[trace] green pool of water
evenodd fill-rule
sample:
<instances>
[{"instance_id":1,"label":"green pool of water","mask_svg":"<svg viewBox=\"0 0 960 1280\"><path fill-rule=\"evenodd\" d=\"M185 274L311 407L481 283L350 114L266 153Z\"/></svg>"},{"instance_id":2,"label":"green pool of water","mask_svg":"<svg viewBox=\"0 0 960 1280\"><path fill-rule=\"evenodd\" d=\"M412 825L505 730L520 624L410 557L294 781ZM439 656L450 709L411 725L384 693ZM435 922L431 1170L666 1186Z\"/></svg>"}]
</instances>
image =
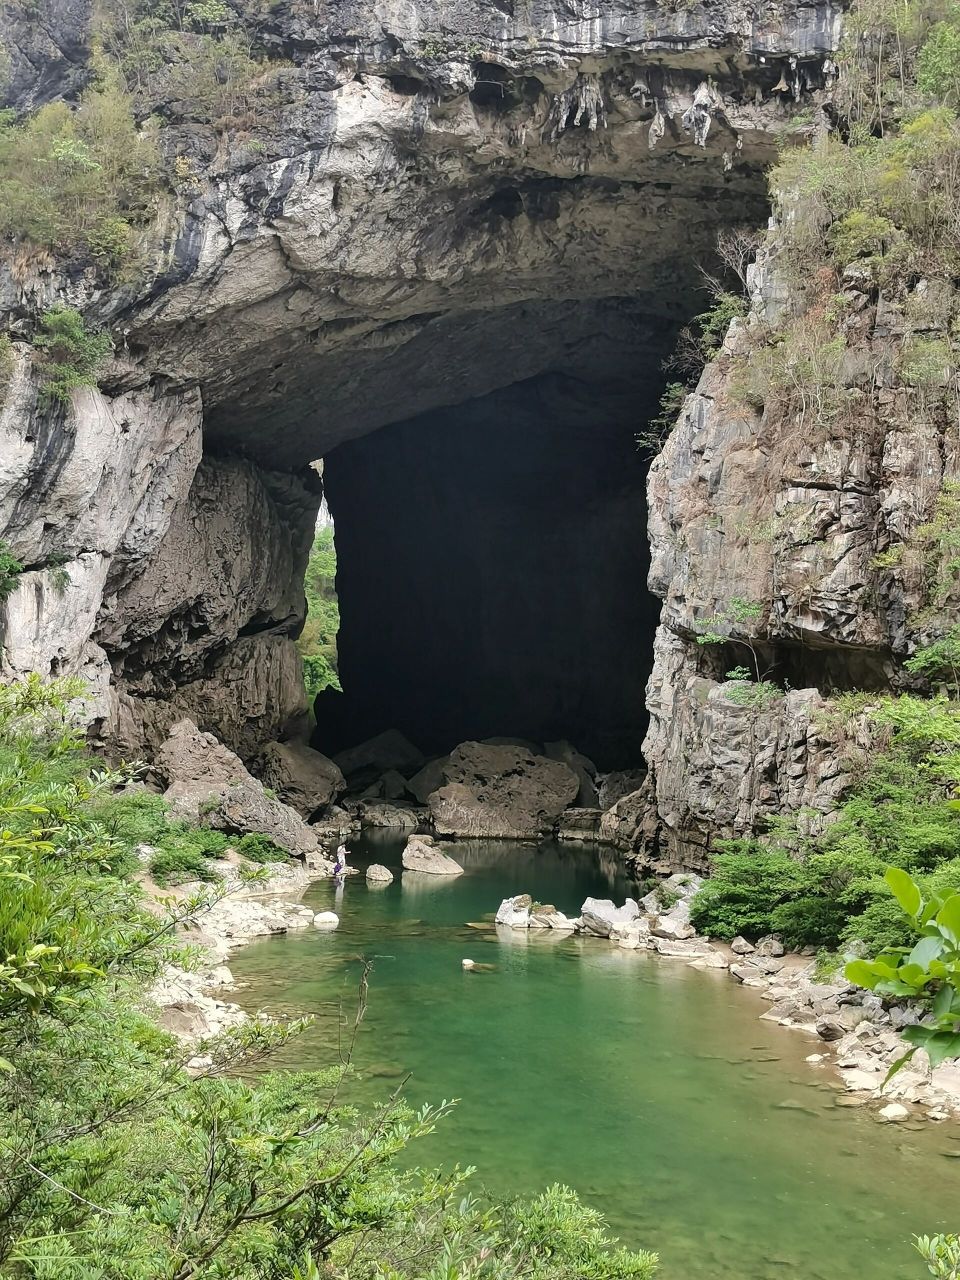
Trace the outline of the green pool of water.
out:
<instances>
[{"instance_id":1,"label":"green pool of water","mask_svg":"<svg viewBox=\"0 0 960 1280\"><path fill-rule=\"evenodd\" d=\"M338 1008L353 1009L361 956L374 959L369 1006L355 1059L363 1078L352 1086L351 1100L382 1101L407 1071L409 1102L462 1099L453 1116L412 1151L418 1164L477 1164L481 1181L494 1193L531 1192L557 1180L603 1210L620 1238L661 1252L663 1280L918 1280L926 1273L909 1244L910 1234L960 1228L960 1128L928 1125L882 1126L867 1112L838 1106L830 1075L803 1061L817 1046L802 1034L757 1020L766 1004L726 976L594 941L544 933L479 932L466 926L490 914L505 896L525 891L574 915L587 894L621 897L629 890L609 853L587 848L467 842L457 852L467 874L455 879L398 874L402 842L389 839L355 845L352 862L382 861L398 873L393 885L375 890L353 876L340 891L327 881L313 886L306 900L317 910L335 908L342 920L335 934L311 930L253 944L231 960L245 1006L282 1014L313 1012L318 1022L288 1049L285 1064L303 1069L328 1065L336 1058ZM492 972L463 972L463 957L497 966Z\"/></svg>"}]
</instances>

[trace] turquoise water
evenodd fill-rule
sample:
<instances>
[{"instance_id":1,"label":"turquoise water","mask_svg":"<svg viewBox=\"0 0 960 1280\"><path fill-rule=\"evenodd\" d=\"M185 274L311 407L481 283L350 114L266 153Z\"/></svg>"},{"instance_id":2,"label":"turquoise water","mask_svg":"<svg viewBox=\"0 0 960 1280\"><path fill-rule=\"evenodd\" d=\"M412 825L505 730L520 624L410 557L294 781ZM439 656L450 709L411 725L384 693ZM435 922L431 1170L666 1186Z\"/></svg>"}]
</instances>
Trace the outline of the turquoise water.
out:
<instances>
[{"instance_id":1,"label":"turquoise water","mask_svg":"<svg viewBox=\"0 0 960 1280\"><path fill-rule=\"evenodd\" d=\"M412 1151L418 1164L477 1164L479 1180L494 1193L530 1192L555 1181L566 1182L603 1211L624 1241L661 1252L663 1280L916 1280L926 1273L909 1244L911 1233L960 1228L960 1128L928 1125L882 1126L866 1111L837 1106L832 1077L803 1061L818 1046L802 1034L757 1020L766 1003L728 977L594 940L468 928L496 909L503 897L522 891L575 915L586 894L623 897L627 890L608 851L467 841L456 852L467 873L452 880L398 873L402 842L389 839L357 843L351 862L384 861L398 876L388 888L370 889L359 875L338 892L329 881L313 886L306 901L342 916L335 934L311 930L253 944L230 960L245 1006L283 1014L314 1012L317 1024L286 1051L288 1066L320 1067L336 1060L338 1010L353 1010L361 956L374 959L369 1006L355 1058L362 1077L352 1088L351 1100L382 1101L410 1071L406 1095L412 1103L461 1098L452 1117ZM463 957L497 966L490 972L463 972Z\"/></svg>"}]
</instances>

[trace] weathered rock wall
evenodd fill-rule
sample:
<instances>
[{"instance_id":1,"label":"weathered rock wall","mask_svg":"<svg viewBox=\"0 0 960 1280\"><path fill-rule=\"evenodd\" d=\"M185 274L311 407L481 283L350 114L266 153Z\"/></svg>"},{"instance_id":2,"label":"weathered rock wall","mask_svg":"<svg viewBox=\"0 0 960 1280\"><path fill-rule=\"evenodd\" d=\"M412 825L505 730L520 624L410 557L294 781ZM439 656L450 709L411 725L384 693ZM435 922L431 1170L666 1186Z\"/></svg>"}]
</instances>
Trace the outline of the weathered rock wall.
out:
<instances>
[{"instance_id":1,"label":"weathered rock wall","mask_svg":"<svg viewBox=\"0 0 960 1280\"><path fill-rule=\"evenodd\" d=\"M824 427L814 413L783 412L772 395L763 410L748 407L738 389L738 378L751 354L751 330L790 307L790 287L777 270L779 234L775 227L753 275L753 307L747 323L735 322L719 357L707 367L649 475L650 587L664 602L647 697L651 720L643 750L651 770L646 791L610 833L670 865L702 866L717 835L750 834L771 814L794 814L812 831L819 828L850 781L849 744L824 715L824 695L850 690L904 687L903 660L954 602L930 599L928 560L916 544L916 532L932 515L945 483L960 477L957 437L947 418L914 403L896 373L901 338L910 332L911 300L877 300L855 271L847 274L840 299L849 348L844 378L849 407ZM737 705L735 688L721 679L725 668L751 661L750 646L785 694L774 694L759 706ZM696 640L737 599L758 607L757 615L731 626L732 644L706 650Z\"/></svg>"},{"instance_id":2,"label":"weathered rock wall","mask_svg":"<svg viewBox=\"0 0 960 1280\"><path fill-rule=\"evenodd\" d=\"M156 383L112 397L91 388L75 392L71 405L51 407L42 400L25 351L20 348L0 420L0 527L3 539L26 569L0 607L1 676L80 674L90 685L90 719L101 738L132 755L158 744L177 714L189 713L232 746L252 754L306 711L299 661L292 640L303 624L302 580L320 493L315 478L268 473L237 459L202 458L201 403L197 389L165 389Z\"/></svg>"}]
</instances>

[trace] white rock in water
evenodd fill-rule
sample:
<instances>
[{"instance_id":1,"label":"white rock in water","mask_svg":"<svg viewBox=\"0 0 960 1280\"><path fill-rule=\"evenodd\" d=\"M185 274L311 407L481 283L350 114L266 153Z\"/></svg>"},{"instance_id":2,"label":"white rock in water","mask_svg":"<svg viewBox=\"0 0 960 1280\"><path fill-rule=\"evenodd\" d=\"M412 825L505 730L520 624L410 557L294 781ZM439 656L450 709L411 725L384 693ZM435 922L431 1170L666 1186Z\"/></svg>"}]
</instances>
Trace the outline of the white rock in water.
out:
<instances>
[{"instance_id":1,"label":"white rock in water","mask_svg":"<svg viewBox=\"0 0 960 1280\"><path fill-rule=\"evenodd\" d=\"M366 880L386 884L392 882L394 877L391 871L381 864L371 864L366 871Z\"/></svg>"},{"instance_id":2,"label":"white rock in water","mask_svg":"<svg viewBox=\"0 0 960 1280\"><path fill-rule=\"evenodd\" d=\"M582 926L585 932L606 937L610 935L611 929L614 925L624 925L636 919L640 914L639 906L633 899L627 898L624 906L618 908L610 899L602 900L588 897L583 904L581 911Z\"/></svg>"},{"instance_id":3,"label":"white rock in water","mask_svg":"<svg viewBox=\"0 0 960 1280\"><path fill-rule=\"evenodd\" d=\"M476 962L468 958L464 958L461 963L463 969L473 969Z\"/></svg>"},{"instance_id":4,"label":"white rock in water","mask_svg":"<svg viewBox=\"0 0 960 1280\"><path fill-rule=\"evenodd\" d=\"M326 930L332 930L337 928L340 922L339 917L335 912L329 911L323 911L314 915L313 920L314 927Z\"/></svg>"},{"instance_id":5,"label":"white rock in water","mask_svg":"<svg viewBox=\"0 0 960 1280\"><path fill-rule=\"evenodd\" d=\"M496 914L495 924L524 929L529 927L532 902L530 895L522 894L503 900Z\"/></svg>"}]
</instances>

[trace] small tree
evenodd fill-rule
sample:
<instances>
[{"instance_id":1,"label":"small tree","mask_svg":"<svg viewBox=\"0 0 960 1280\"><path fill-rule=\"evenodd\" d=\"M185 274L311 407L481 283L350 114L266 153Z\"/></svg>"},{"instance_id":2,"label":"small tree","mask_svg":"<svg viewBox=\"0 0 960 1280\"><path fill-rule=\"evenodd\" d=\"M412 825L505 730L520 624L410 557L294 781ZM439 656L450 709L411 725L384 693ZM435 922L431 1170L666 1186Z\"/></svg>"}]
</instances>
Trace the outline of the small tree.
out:
<instances>
[{"instance_id":1,"label":"small tree","mask_svg":"<svg viewBox=\"0 0 960 1280\"><path fill-rule=\"evenodd\" d=\"M759 655L753 640L748 636L735 636L731 634L735 627L745 628L759 621L763 615L763 606L758 602L749 601L739 597L733 597L724 610L697 622L696 644L703 646L721 645L727 643L739 644L749 650L757 683L762 683ZM730 678L742 679L744 668L734 668L736 675L728 673Z\"/></svg>"}]
</instances>

